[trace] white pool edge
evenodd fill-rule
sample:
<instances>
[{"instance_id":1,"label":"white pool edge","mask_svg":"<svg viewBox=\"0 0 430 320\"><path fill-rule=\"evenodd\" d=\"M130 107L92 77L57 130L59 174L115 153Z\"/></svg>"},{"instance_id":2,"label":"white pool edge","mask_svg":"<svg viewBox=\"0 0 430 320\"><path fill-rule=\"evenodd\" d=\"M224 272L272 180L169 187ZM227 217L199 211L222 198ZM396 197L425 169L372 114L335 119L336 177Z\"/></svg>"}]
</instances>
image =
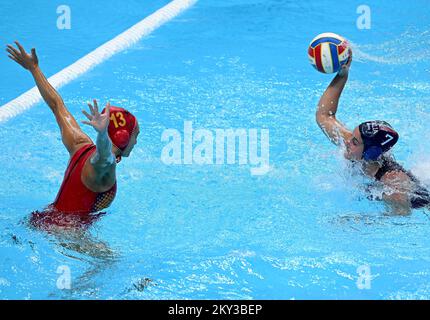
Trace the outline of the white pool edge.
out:
<instances>
[{"instance_id":1,"label":"white pool edge","mask_svg":"<svg viewBox=\"0 0 430 320\"><path fill-rule=\"evenodd\" d=\"M163 7L145 18L117 36L97 48L75 62L49 78L48 80L53 87L57 89L67 84L80 76L92 68L105 61L114 55L128 48L139 41L143 37L148 35L195 4L199 0L174 0ZM42 98L36 86L0 107L0 123L12 118L31 108L42 100Z\"/></svg>"}]
</instances>

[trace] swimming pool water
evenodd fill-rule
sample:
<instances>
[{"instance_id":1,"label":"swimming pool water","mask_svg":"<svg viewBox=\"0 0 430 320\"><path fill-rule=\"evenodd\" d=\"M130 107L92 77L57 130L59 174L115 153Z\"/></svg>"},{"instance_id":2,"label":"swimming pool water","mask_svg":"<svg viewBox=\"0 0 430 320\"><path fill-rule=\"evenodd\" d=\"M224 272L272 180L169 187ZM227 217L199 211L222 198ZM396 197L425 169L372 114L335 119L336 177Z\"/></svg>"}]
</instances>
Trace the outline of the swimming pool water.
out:
<instances>
[{"instance_id":1,"label":"swimming pool water","mask_svg":"<svg viewBox=\"0 0 430 320\"><path fill-rule=\"evenodd\" d=\"M354 59L349 80L340 104L338 116L350 129L365 120L381 118L389 122L399 131L401 138L394 150L396 158L425 182L430 183L429 149L430 59L430 9L425 1L387 1L370 4L372 21L370 30L356 29L358 1L316 1L302 2L275 0L203 0L124 52L120 53L59 90L66 104L77 119L83 119L80 112L92 98L127 108L139 117L141 132L138 143L130 157L118 166L118 195L105 215L87 229L64 232L43 232L29 227L27 221L32 211L40 210L55 198L68 161L55 120L44 102L0 125L0 231L0 299L409 299L430 298L430 244L428 237L430 223L427 210L416 210L408 217L390 217L381 203L369 201L362 190L363 178L352 176L338 150L328 142L315 123L315 108L320 96L332 77L318 73L309 65L306 52L310 40L317 34L329 31L343 35L354 44ZM4 45L18 39L27 47L37 47L41 67L49 77L164 5L169 1L128 1L119 7L115 1L75 1L68 2L72 12L72 30L56 29L56 3L31 1L24 8L11 3L1 3L0 38ZM254 128L270 130L270 172L260 176L250 175L250 165L166 165L159 159L165 143L160 140L165 128L183 129L184 121L193 121L193 128ZM0 104L4 104L33 86L31 75L7 59L6 53L0 60L1 71ZM70 268L72 289L61 290L57 287L60 266ZM371 289L361 289L356 285L361 265L371 269ZM94 139L94 133L89 127L84 130Z\"/></svg>"}]
</instances>

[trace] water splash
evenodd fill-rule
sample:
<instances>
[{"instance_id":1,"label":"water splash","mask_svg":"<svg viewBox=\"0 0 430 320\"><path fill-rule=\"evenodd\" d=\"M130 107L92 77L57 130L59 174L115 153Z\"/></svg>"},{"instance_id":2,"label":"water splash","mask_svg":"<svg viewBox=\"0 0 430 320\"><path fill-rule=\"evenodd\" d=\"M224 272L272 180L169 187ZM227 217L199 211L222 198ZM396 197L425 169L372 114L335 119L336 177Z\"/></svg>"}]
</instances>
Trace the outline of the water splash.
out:
<instances>
[{"instance_id":1,"label":"water splash","mask_svg":"<svg viewBox=\"0 0 430 320\"><path fill-rule=\"evenodd\" d=\"M416 30L411 29L404 32L394 39L377 44L359 45L351 42L355 60L360 61L370 61L383 64L400 65L406 65L411 63L415 63L423 61L428 61L430 58L430 52L428 48L430 44L430 31L419 32Z\"/></svg>"}]
</instances>

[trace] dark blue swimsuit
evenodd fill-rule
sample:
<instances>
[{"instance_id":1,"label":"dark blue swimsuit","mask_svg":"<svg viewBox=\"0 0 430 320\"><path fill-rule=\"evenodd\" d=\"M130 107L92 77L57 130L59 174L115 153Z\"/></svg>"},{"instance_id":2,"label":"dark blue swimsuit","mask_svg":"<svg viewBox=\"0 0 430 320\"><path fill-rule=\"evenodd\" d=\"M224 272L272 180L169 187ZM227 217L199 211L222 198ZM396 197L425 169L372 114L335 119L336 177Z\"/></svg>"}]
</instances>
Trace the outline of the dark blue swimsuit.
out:
<instances>
[{"instance_id":1,"label":"dark blue swimsuit","mask_svg":"<svg viewBox=\"0 0 430 320\"><path fill-rule=\"evenodd\" d=\"M384 175L388 172L395 171L399 171L403 172L408 175L408 176L414 184L414 188L412 192L411 199L411 204L412 208L416 209L417 208L430 207L430 193L413 174L409 171L405 169L392 158L383 156L382 159L382 166L377 172L374 177L376 181L380 181Z\"/></svg>"}]
</instances>

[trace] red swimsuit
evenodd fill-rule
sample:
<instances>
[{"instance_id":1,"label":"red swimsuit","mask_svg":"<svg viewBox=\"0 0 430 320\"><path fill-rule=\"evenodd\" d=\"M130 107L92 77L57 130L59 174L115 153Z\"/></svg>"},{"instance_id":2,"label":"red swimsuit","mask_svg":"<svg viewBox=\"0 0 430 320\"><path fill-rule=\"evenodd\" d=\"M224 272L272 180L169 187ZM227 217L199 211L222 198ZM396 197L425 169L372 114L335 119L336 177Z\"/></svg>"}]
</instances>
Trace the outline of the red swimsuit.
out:
<instances>
[{"instance_id":1,"label":"red swimsuit","mask_svg":"<svg viewBox=\"0 0 430 320\"><path fill-rule=\"evenodd\" d=\"M88 189L83 183L81 179L82 170L88 158L95 152L96 148L95 144L88 144L79 149L71 158L67 167L62 185L52 206L62 213L71 213L86 214L99 211L109 207L115 197L117 186L116 181L111 189L105 192L94 192Z\"/></svg>"}]
</instances>

